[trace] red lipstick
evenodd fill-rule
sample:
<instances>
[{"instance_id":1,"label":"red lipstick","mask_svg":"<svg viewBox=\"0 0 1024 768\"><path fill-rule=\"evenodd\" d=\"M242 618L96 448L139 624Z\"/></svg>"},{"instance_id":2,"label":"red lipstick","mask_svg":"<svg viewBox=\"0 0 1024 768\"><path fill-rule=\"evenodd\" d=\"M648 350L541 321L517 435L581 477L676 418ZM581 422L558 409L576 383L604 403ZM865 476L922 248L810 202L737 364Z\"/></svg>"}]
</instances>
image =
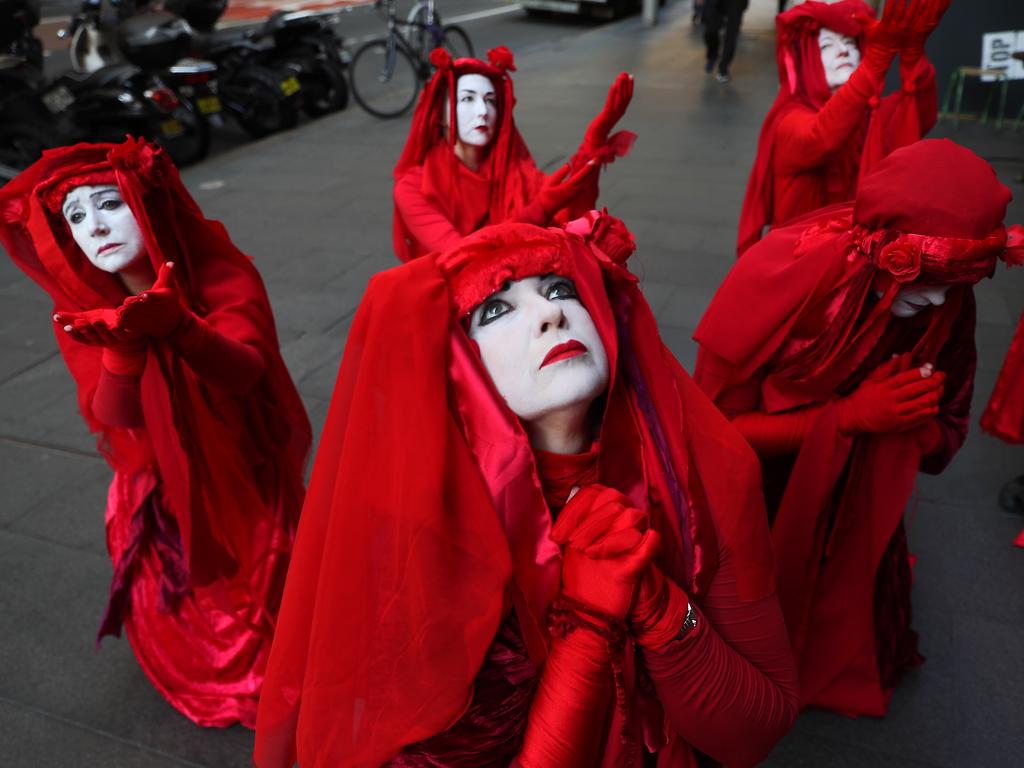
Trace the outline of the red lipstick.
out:
<instances>
[{"instance_id":1,"label":"red lipstick","mask_svg":"<svg viewBox=\"0 0 1024 768\"><path fill-rule=\"evenodd\" d=\"M546 355L540 367L542 368L550 364L571 358L586 353L588 350L586 346L577 340L573 339L568 341L554 346Z\"/></svg>"},{"instance_id":2,"label":"red lipstick","mask_svg":"<svg viewBox=\"0 0 1024 768\"><path fill-rule=\"evenodd\" d=\"M109 243L102 246L98 251L99 254L105 253L107 251L118 247L122 245L121 243Z\"/></svg>"}]
</instances>

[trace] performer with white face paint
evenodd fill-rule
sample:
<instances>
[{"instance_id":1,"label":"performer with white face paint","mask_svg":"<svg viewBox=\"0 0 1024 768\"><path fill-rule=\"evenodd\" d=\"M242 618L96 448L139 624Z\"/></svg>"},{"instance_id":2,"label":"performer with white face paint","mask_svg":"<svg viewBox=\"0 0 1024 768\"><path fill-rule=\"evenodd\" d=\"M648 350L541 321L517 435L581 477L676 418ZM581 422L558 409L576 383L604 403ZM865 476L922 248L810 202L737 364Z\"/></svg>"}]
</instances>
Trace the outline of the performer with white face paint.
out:
<instances>
[{"instance_id":1,"label":"performer with white face paint","mask_svg":"<svg viewBox=\"0 0 1024 768\"><path fill-rule=\"evenodd\" d=\"M881 21L874 21L872 9L861 0L841 0L832 4L808 0L777 16L777 60L781 90L764 121L740 219L736 253L740 255L763 236L766 227L775 227L820 207L853 199L860 178L889 152L919 139L931 129L938 117L934 69L924 54L924 43L941 19L951 0L892 0L886 3ZM898 92L882 97L886 74L897 55L902 84Z\"/></svg>"},{"instance_id":2,"label":"performer with white face paint","mask_svg":"<svg viewBox=\"0 0 1024 768\"><path fill-rule=\"evenodd\" d=\"M489 51L487 63L473 59L453 59L440 47L431 54L437 70L419 100L405 148L395 168L393 237L396 254L401 261L448 248L465 236L486 225L509 221L521 221L542 225L571 218L595 207L600 167L627 152L636 136L626 131L610 133L624 114L632 97L633 80L622 72L610 89L604 109L588 126L583 142L569 162L549 176L539 171L516 127L512 112L515 101L510 73L515 70L511 52L503 46Z\"/></svg>"},{"instance_id":3,"label":"performer with white face paint","mask_svg":"<svg viewBox=\"0 0 1024 768\"><path fill-rule=\"evenodd\" d=\"M984 160L947 140L923 140L891 152L864 178L854 202L824 208L768 234L739 259L712 301L694 336L700 345L695 379L761 456L765 491L779 567L779 594L800 673L802 705L832 709L848 715L883 716L903 672L922 662L911 626L910 567L903 519L918 471L937 473L943 470L966 438L976 364L974 283L993 275L998 258L1008 259L1011 244L1003 220L1011 194Z\"/></svg>"},{"instance_id":4,"label":"performer with white face paint","mask_svg":"<svg viewBox=\"0 0 1024 768\"><path fill-rule=\"evenodd\" d=\"M303 516L259 712L254 763L260 768L304 765L585 767L608 765L639 768L656 752L659 766L696 766L698 753L729 766L754 766L792 724L796 703L791 659L770 577L771 557L753 457L738 435L704 398L661 342L651 312L626 264L635 244L622 222L595 211L564 230L511 222L483 228L445 253L428 255L377 276L368 288L350 332ZM642 667L651 685L641 686L632 672Z\"/></svg>"},{"instance_id":5,"label":"performer with white face paint","mask_svg":"<svg viewBox=\"0 0 1024 768\"><path fill-rule=\"evenodd\" d=\"M246 256L235 248L220 224L204 218L161 148L130 139L122 145L84 144L53 150L0 191L0 239L15 262L53 297L56 340L78 387L80 410L114 473L105 513L106 539L114 573L97 640L125 631L140 666L163 697L184 716L202 726L254 725L258 698L303 492L303 468L312 438L305 412L280 356L272 314L260 277Z\"/></svg>"}]
</instances>

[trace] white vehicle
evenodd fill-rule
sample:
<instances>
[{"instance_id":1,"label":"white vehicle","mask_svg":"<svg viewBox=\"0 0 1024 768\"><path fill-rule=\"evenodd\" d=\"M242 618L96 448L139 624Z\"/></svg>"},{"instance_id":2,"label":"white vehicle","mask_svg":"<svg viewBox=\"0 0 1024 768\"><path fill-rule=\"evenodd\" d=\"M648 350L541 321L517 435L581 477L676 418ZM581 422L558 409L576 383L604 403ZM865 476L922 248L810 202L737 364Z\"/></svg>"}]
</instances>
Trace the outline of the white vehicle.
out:
<instances>
[{"instance_id":1,"label":"white vehicle","mask_svg":"<svg viewBox=\"0 0 1024 768\"><path fill-rule=\"evenodd\" d=\"M586 15L610 19L638 9L641 4L642 0L520 0L520 5L531 15L547 12ZM658 1L663 4L664 0Z\"/></svg>"}]
</instances>

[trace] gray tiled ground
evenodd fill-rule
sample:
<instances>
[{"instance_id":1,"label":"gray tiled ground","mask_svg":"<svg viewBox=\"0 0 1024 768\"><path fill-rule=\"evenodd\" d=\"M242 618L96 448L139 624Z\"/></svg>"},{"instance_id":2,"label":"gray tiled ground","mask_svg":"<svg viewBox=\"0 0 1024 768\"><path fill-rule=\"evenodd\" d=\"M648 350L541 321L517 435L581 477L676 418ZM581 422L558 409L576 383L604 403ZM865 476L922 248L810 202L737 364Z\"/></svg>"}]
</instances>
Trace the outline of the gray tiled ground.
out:
<instances>
[{"instance_id":1,"label":"gray tiled ground","mask_svg":"<svg viewBox=\"0 0 1024 768\"><path fill-rule=\"evenodd\" d=\"M93 640L111 574L101 531L107 471L75 411L74 391L50 335L48 301L5 260L0 262L0 600L0 747L5 766L246 766L252 738L244 729L198 730L171 710L145 681L126 641L109 640L97 653ZM634 228L641 249L636 263L668 344L688 367L694 359L693 328L730 265L736 221L761 119L774 95L775 79L769 9L775 0L753 0L731 84L722 86L702 73L702 50L682 2L669 7L661 26L646 31L635 18L608 26L568 25L558 38L516 14L472 27L479 51L508 40L518 41L517 120L539 164L551 167L570 154L614 75L623 68L637 75L637 93L625 125L641 134L633 154L607 170L602 201ZM1008 544L1024 521L999 511L993 500L1002 481L1024 470L1024 449L1009 449L975 430L951 467L941 478L922 477L909 537L919 559L914 605L927 663L903 683L885 720L851 720L821 712L806 713L765 764L773 766L910 767L1018 765L1024 750L1024 553ZM370 274L390 265L390 171L404 138L407 121L379 122L353 110L223 154L184 175L206 214L222 219L265 276L277 316L284 354L318 430L322 424L349 321ZM1024 302L1024 269L979 286L979 363L975 412L984 404ZM1024 169L1024 134L998 134L967 124L957 137L993 161L1007 183ZM1024 222L1024 204L1016 201L1011 218Z\"/></svg>"}]
</instances>

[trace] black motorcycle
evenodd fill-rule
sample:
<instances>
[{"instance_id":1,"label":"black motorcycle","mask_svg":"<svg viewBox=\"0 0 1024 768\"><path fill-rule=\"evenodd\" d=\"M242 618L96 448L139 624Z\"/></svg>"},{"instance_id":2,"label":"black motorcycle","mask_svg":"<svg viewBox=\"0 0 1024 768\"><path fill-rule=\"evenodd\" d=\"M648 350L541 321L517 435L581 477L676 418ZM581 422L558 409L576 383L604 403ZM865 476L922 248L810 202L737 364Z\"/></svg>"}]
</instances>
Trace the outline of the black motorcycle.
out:
<instances>
[{"instance_id":1,"label":"black motorcycle","mask_svg":"<svg viewBox=\"0 0 1024 768\"><path fill-rule=\"evenodd\" d=\"M158 78L131 65L111 65L89 73L65 73L54 79L45 78L42 71L41 45L32 32L40 16L23 0L0 0L0 29L4 30L6 42L0 63L0 173L5 181L37 159L44 149L84 141L122 141L126 133L145 137L163 145L174 159L189 138L185 121L191 113L184 111L178 96Z\"/></svg>"},{"instance_id":2,"label":"black motorcycle","mask_svg":"<svg viewBox=\"0 0 1024 768\"><path fill-rule=\"evenodd\" d=\"M333 12L276 11L266 22L242 32L215 32L214 27L227 6L227 0L164 0L164 7L185 18L195 29L208 34L224 36L241 36L262 48L270 61L279 69L292 72L301 84L303 110L312 118L345 108L348 102L348 85L346 75L346 63L341 40L332 30L331 23L337 19L338 14Z\"/></svg>"}]
</instances>

